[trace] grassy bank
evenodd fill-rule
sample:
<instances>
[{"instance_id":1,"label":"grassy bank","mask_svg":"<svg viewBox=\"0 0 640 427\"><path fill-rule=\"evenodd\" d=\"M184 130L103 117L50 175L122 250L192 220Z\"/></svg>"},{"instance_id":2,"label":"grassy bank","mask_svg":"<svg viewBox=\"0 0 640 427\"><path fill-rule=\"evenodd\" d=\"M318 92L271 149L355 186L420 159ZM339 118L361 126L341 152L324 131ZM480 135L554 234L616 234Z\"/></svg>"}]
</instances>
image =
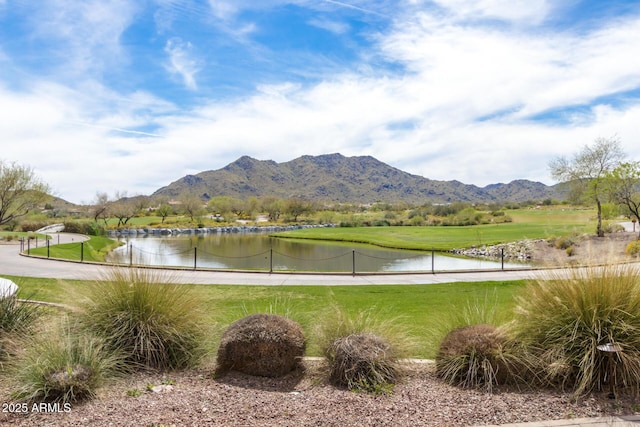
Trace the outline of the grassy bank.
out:
<instances>
[{"instance_id":1,"label":"grassy bank","mask_svg":"<svg viewBox=\"0 0 640 427\"><path fill-rule=\"evenodd\" d=\"M508 214L513 218L513 222L507 223L470 226L450 226L356 227L318 228L288 231L273 234L273 236L285 238L308 239L368 244L397 249L428 250L446 251L450 249L517 241L527 239L544 239L550 237L585 233L591 231L592 226L593 211L584 209L555 209L530 209L509 211Z\"/></svg>"},{"instance_id":2,"label":"grassy bank","mask_svg":"<svg viewBox=\"0 0 640 427\"><path fill-rule=\"evenodd\" d=\"M217 327L228 324L250 313L263 312L273 312L287 315L300 323L309 335L312 331L316 320L330 311L336 304L349 312L357 312L365 310L374 310L375 314L384 318L398 318L419 344L414 357L431 358L435 356L437 337L434 332L440 322L470 305L489 303L496 311L509 318L513 304L513 294L524 286L523 281L500 282L458 283L426 285L325 286L274 286L185 285L191 286L210 314L211 334L217 334ZM82 298L82 291L89 283L85 281L8 277L20 286L20 296L30 296L34 299L68 304ZM312 355L317 351L311 348Z\"/></svg>"},{"instance_id":3,"label":"grassy bank","mask_svg":"<svg viewBox=\"0 0 640 427\"><path fill-rule=\"evenodd\" d=\"M72 260L77 261L81 260L93 262L104 262L107 253L121 244L115 240L106 237L90 236L90 239L82 243L78 242L56 245L52 245L48 248L46 247L30 248L29 255Z\"/></svg>"}]
</instances>

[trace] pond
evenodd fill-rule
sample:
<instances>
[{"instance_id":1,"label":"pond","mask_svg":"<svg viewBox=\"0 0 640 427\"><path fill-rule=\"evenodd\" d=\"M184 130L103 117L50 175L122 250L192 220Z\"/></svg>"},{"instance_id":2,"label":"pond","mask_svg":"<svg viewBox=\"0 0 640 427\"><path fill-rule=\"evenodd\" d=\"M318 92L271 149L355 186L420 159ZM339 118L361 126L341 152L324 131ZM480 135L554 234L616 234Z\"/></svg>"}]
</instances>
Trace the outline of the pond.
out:
<instances>
[{"instance_id":1,"label":"pond","mask_svg":"<svg viewBox=\"0 0 640 427\"><path fill-rule=\"evenodd\" d=\"M441 271L493 269L499 269L503 266L500 260L495 261L449 256L437 252L432 259L432 252L383 249L373 246L275 238L269 236L265 233L216 233L214 234L198 235L126 237L121 239L125 244L111 253L108 260L112 262L160 266L169 266L198 268L278 271L329 272L354 273ZM513 262L504 262L504 268L527 268L528 264Z\"/></svg>"}]
</instances>

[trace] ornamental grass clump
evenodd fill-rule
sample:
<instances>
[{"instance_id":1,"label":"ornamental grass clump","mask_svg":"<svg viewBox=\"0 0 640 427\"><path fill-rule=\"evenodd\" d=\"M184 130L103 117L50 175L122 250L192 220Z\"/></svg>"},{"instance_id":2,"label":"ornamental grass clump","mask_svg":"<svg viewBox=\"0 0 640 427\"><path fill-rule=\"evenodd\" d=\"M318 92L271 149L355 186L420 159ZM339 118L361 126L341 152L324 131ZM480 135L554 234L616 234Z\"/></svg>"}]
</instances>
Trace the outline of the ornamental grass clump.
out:
<instances>
[{"instance_id":1,"label":"ornamental grass clump","mask_svg":"<svg viewBox=\"0 0 640 427\"><path fill-rule=\"evenodd\" d=\"M328 378L331 383L351 390L382 394L390 393L402 376L403 372L401 360L410 354L413 344L398 319L383 320L372 310L363 311L354 315L334 306L331 312L323 317L324 321L319 324L316 331L318 343L328 365Z\"/></svg>"},{"instance_id":2,"label":"ornamental grass clump","mask_svg":"<svg viewBox=\"0 0 640 427\"><path fill-rule=\"evenodd\" d=\"M496 326L485 324L477 324L460 327L447 334L440 344L436 358L436 373L438 377L450 384L466 388L476 388L491 392L496 385L514 382L517 376L515 368L515 358L511 357L507 349L507 340L503 331Z\"/></svg>"},{"instance_id":3,"label":"ornamental grass clump","mask_svg":"<svg viewBox=\"0 0 640 427\"><path fill-rule=\"evenodd\" d=\"M104 339L110 348L125 355L132 367L164 369L171 369L187 367L197 363L205 353L205 339L206 325L202 311L203 303L192 293L191 288L185 285L173 284L167 273L159 273L149 269L111 269L109 273L91 287L81 315L82 325L91 332Z\"/></svg>"},{"instance_id":4,"label":"ornamental grass clump","mask_svg":"<svg viewBox=\"0 0 640 427\"><path fill-rule=\"evenodd\" d=\"M31 402L53 402L70 403L91 398L107 379L120 373L122 368L121 358L109 351L102 339L73 331L67 325L57 328L50 328L28 341L26 352L16 363L18 385L13 397Z\"/></svg>"},{"instance_id":5,"label":"ornamental grass clump","mask_svg":"<svg viewBox=\"0 0 640 427\"><path fill-rule=\"evenodd\" d=\"M572 390L578 396L600 389L608 373L608 357L597 347L609 343L618 344L622 350L614 356L617 384L629 387L635 392L640 392L640 273L637 267L629 265L607 265L603 267L591 267L568 270L561 274L555 274L547 279L531 282L517 298L515 319L512 325L512 334L525 348L528 355L532 356L543 384Z\"/></svg>"},{"instance_id":6,"label":"ornamental grass clump","mask_svg":"<svg viewBox=\"0 0 640 427\"><path fill-rule=\"evenodd\" d=\"M281 377L295 370L300 366L306 347L306 341L304 333L301 327L297 322L280 315L260 313L247 316L231 324L222 336L217 355L217 366L216 375L220 376L232 370L255 376L272 377Z\"/></svg>"},{"instance_id":7,"label":"ornamental grass clump","mask_svg":"<svg viewBox=\"0 0 640 427\"><path fill-rule=\"evenodd\" d=\"M6 359L14 352L17 342L29 333L34 323L40 316L42 312L40 307L27 301L21 301L14 295L9 296L0 296L0 362Z\"/></svg>"},{"instance_id":8,"label":"ornamental grass clump","mask_svg":"<svg viewBox=\"0 0 640 427\"><path fill-rule=\"evenodd\" d=\"M517 384L527 377L528 373L527 359L521 357L519 349L507 334L504 327L494 326L506 323L506 317L496 309L497 298L488 294L484 298L470 301L460 310L453 309L436 324L431 326L431 334L436 342L440 342L436 355L436 375L447 383L464 388L473 388L492 392L495 386L506 384Z\"/></svg>"}]
</instances>

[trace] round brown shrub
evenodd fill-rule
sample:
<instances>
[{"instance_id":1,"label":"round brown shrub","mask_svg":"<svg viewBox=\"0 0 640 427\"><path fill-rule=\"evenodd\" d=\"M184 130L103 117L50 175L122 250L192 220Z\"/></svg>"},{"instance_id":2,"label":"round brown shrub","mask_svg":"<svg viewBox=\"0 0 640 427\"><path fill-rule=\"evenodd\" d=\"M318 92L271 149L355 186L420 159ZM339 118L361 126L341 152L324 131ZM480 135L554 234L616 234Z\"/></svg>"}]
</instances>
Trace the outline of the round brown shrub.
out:
<instances>
[{"instance_id":1,"label":"round brown shrub","mask_svg":"<svg viewBox=\"0 0 640 427\"><path fill-rule=\"evenodd\" d=\"M334 340L327 352L329 363L329 379L333 384L346 387L352 390L359 390L371 392L383 392L397 381L400 373L399 365L396 355L389 343L382 337L369 333L353 334Z\"/></svg>"},{"instance_id":2,"label":"round brown shrub","mask_svg":"<svg viewBox=\"0 0 640 427\"><path fill-rule=\"evenodd\" d=\"M305 351L306 343L304 333L301 327L297 322L282 316L271 314L253 314L232 323L223 334L217 355L217 374L223 374L232 370L256 376L273 377L282 376L298 368Z\"/></svg>"},{"instance_id":3,"label":"round brown shrub","mask_svg":"<svg viewBox=\"0 0 640 427\"><path fill-rule=\"evenodd\" d=\"M465 326L455 329L445 336L440 345L436 358L436 374L448 383L466 388L483 388L490 392L494 385L504 383L507 379L508 370L505 362L503 350L506 339L497 327L485 324L478 324Z\"/></svg>"}]
</instances>

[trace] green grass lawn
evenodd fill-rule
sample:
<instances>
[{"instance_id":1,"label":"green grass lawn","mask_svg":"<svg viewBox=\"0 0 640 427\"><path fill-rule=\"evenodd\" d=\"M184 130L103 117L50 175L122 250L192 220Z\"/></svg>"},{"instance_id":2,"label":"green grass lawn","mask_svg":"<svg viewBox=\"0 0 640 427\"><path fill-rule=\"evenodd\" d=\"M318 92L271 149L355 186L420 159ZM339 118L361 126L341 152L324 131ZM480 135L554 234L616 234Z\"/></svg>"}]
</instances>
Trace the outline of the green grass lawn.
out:
<instances>
[{"instance_id":1,"label":"green grass lawn","mask_svg":"<svg viewBox=\"0 0 640 427\"><path fill-rule=\"evenodd\" d=\"M513 222L509 223L471 226L447 226L357 227L317 228L287 231L271 234L274 236L284 238L310 239L371 244L383 247L401 249L447 251L451 249L516 241L527 239L538 239L564 235L581 234L591 230L594 211L590 209L574 209L553 207L545 209L523 209L507 211L507 214L513 218Z\"/></svg>"},{"instance_id":2,"label":"green grass lawn","mask_svg":"<svg viewBox=\"0 0 640 427\"><path fill-rule=\"evenodd\" d=\"M374 310L375 315L384 318L397 318L416 341L415 357L434 358L439 336L433 334L437 326L468 305L483 304L489 300L491 307L505 319L510 318L513 305L513 295L525 285L522 281L502 282L456 283L424 285L322 286L297 286L189 285L211 315L211 333L218 336L221 327L249 314L259 312L273 312L291 317L302 325L309 337L312 333L315 320L329 312L330 308L337 305L349 312L354 313L365 310ZM86 281L8 277L20 286L20 296L45 301L72 304L82 298L82 291L89 285ZM319 355L312 344L309 349L311 355Z\"/></svg>"},{"instance_id":3,"label":"green grass lawn","mask_svg":"<svg viewBox=\"0 0 640 427\"><path fill-rule=\"evenodd\" d=\"M29 255L38 256L73 260L77 261L81 260L93 262L104 262L106 254L111 250L120 245L117 241L106 237L90 236L89 240L82 243L78 242L56 245L52 245L48 248L46 247L33 248L29 250Z\"/></svg>"}]
</instances>

